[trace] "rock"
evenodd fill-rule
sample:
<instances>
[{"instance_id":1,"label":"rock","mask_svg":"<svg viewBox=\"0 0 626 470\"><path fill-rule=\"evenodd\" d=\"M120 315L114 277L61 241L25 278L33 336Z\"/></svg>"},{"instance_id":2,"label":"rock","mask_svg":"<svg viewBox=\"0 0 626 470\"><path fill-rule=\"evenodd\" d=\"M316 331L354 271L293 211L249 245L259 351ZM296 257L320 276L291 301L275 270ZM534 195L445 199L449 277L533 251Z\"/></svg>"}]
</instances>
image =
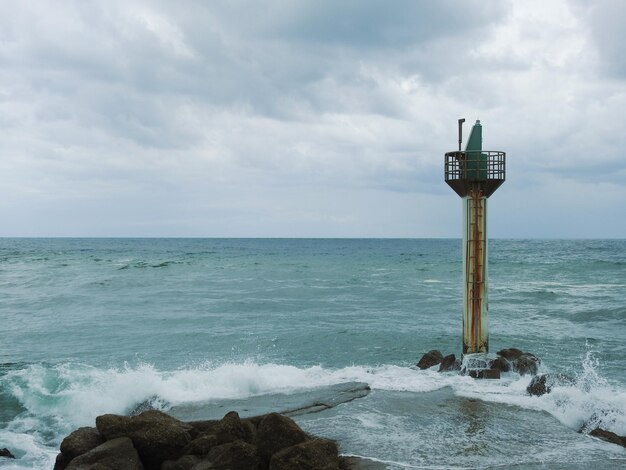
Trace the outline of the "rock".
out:
<instances>
[{"instance_id":1,"label":"rock","mask_svg":"<svg viewBox=\"0 0 626 470\"><path fill-rule=\"evenodd\" d=\"M146 470L159 470L162 462L166 460L177 460L182 454L182 450L191 440L189 432L190 426L160 411L151 410L132 417L113 415L104 415L96 418L96 426L99 432L108 440L124 436L129 437L137 450Z\"/></svg>"},{"instance_id":2,"label":"rock","mask_svg":"<svg viewBox=\"0 0 626 470\"><path fill-rule=\"evenodd\" d=\"M61 453L66 461L69 462L76 457L85 453L104 443L106 441L95 427L81 427L64 438L60 446Z\"/></svg>"},{"instance_id":3,"label":"rock","mask_svg":"<svg viewBox=\"0 0 626 470\"><path fill-rule=\"evenodd\" d=\"M476 379L500 379L500 371L496 369L471 369L467 372L469 376Z\"/></svg>"},{"instance_id":4,"label":"rock","mask_svg":"<svg viewBox=\"0 0 626 470\"><path fill-rule=\"evenodd\" d=\"M254 441L255 435L255 429L249 422L243 423L242 422L237 412L231 411L225 415L223 419L219 421L211 433L216 436L218 445L234 441L240 439L250 443Z\"/></svg>"},{"instance_id":5,"label":"rock","mask_svg":"<svg viewBox=\"0 0 626 470\"><path fill-rule=\"evenodd\" d=\"M96 428L79 428L64 439L55 466L55 470L205 470L213 469L231 470L284 470L289 469L346 470L351 467L347 460L339 456L336 443L325 439L312 439L291 419L277 413L241 420L237 412L229 412L221 420L190 423L184 423L160 411L150 410L135 416L103 415L96 418ZM190 434L196 436L192 442Z\"/></svg>"},{"instance_id":6,"label":"rock","mask_svg":"<svg viewBox=\"0 0 626 470\"><path fill-rule=\"evenodd\" d=\"M608 431L598 427L591 431L589 434L590 435L609 442L626 447L626 436L620 436L610 431Z\"/></svg>"},{"instance_id":7,"label":"rock","mask_svg":"<svg viewBox=\"0 0 626 470\"><path fill-rule=\"evenodd\" d=\"M499 357L498 357L491 363L490 368L494 370L497 370L501 372L506 372L510 371L511 367L508 361L508 360L501 356Z\"/></svg>"},{"instance_id":8,"label":"rock","mask_svg":"<svg viewBox=\"0 0 626 470\"><path fill-rule=\"evenodd\" d=\"M164 461L161 466L161 470L190 470L199 463L203 461L202 458L196 455L186 455L175 461L171 460Z\"/></svg>"},{"instance_id":9,"label":"rock","mask_svg":"<svg viewBox=\"0 0 626 470\"><path fill-rule=\"evenodd\" d=\"M15 459L15 457L7 448L4 448L0 449L0 457L8 458L11 459Z\"/></svg>"},{"instance_id":10,"label":"rock","mask_svg":"<svg viewBox=\"0 0 626 470\"><path fill-rule=\"evenodd\" d=\"M91 450L73 459L66 468L69 470L103 470L107 469L124 470L144 470L136 450L133 446L132 442L127 436L110 440Z\"/></svg>"},{"instance_id":11,"label":"rock","mask_svg":"<svg viewBox=\"0 0 626 470\"><path fill-rule=\"evenodd\" d=\"M213 468L239 470L258 470L260 463L260 459L256 447L242 440L236 440L236 441L215 447L210 451L207 457L211 465L209 468ZM193 470L197 470L195 466Z\"/></svg>"},{"instance_id":12,"label":"rock","mask_svg":"<svg viewBox=\"0 0 626 470\"><path fill-rule=\"evenodd\" d=\"M524 353L520 350L516 348L507 348L509 349L504 349L497 352L498 355L509 361L512 361L516 359Z\"/></svg>"},{"instance_id":13,"label":"rock","mask_svg":"<svg viewBox=\"0 0 626 470\"><path fill-rule=\"evenodd\" d=\"M254 443L256 436L256 429L250 421L242 421L237 412L231 411L225 415L223 419L211 426L209 432L198 437L193 440L183 449L182 454L206 455L213 447L238 440L243 440L249 443Z\"/></svg>"},{"instance_id":14,"label":"rock","mask_svg":"<svg viewBox=\"0 0 626 470\"><path fill-rule=\"evenodd\" d=\"M270 413L263 418L258 427L257 432L257 442L259 454L263 461L268 462L272 455L285 448L298 444L307 440L307 436L293 420L277 413Z\"/></svg>"},{"instance_id":15,"label":"rock","mask_svg":"<svg viewBox=\"0 0 626 470\"><path fill-rule=\"evenodd\" d=\"M526 390L528 394L536 396L540 396L550 392L549 388L546 386L547 378L545 374L543 374L538 376L534 376L531 381Z\"/></svg>"},{"instance_id":16,"label":"rock","mask_svg":"<svg viewBox=\"0 0 626 470\"><path fill-rule=\"evenodd\" d=\"M53 470L65 470L68 464L69 464L69 460L62 454L64 453L58 453L57 456L55 460L55 464L53 468Z\"/></svg>"},{"instance_id":17,"label":"rock","mask_svg":"<svg viewBox=\"0 0 626 470\"><path fill-rule=\"evenodd\" d=\"M524 353L512 361L512 369L519 373L521 375L536 375L538 370L538 366L540 363L540 359L534 355L530 353Z\"/></svg>"},{"instance_id":18,"label":"rock","mask_svg":"<svg viewBox=\"0 0 626 470\"><path fill-rule=\"evenodd\" d=\"M335 442L323 439L313 439L308 441L286 448L273 455L270 461L269 470L290 470L294 469L305 470L341 470L337 446Z\"/></svg>"},{"instance_id":19,"label":"rock","mask_svg":"<svg viewBox=\"0 0 626 470\"><path fill-rule=\"evenodd\" d=\"M362 457L349 456L351 457L341 457L342 461L346 470L385 470L388 468L386 464L373 460Z\"/></svg>"},{"instance_id":20,"label":"rock","mask_svg":"<svg viewBox=\"0 0 626 470\"><path fill-rule=\"evenodd\" d=\"M417 367L421 369L426 369L441 363L443 359L443 356L441 352L437 350L431 350L422 356L422 357L417 364Z\"/></svg>"},{"instance_id":21,"label":"rock","mask_svg":"<svg viewBox=\"0 0 626 470\"><path fill-rule=\"evenodd\" d=\"M455 353L450 355L443 357L439 368L439 372L452 371L457 371L461 369L461 361L456 359Z\"/></svg>"},{"instance_id":22,"label":"rock","mask_svg":"<svg viewBox=\"0 0 626 470\"><path fill-rule=\"evenodd\" d=\"M219 422L219 420L206 420L204 421L197 421L187 422L186 424L190 426L189 432L192 438L192 440L204 434L212 432L215 428Z\"/></svg>"},{"instance_id":23,"label":"rock","mask_svg":"<svg viewBox=\"0 0 626 470\"><path fill-rule=\"evenodd\" d=\"M190 454L197 455L206 455L214 447L220 444L217 438L214 434L205 434L193 440L182 450L182 454L186 455Z\"/></svg>"},{"instance_id":24,"label":"rock","mask_svg":"<svg viewBox=\"0 0 626 470\"><path fill-rule=\"evenodd\" d=\"M575 384L575 380L567 375L561 374L543 374L536 376L534 376L527 388L527 393L534 396L540 396L547 393L550 393L553 387L558 386Z\"/></svg>"}]
</instances>

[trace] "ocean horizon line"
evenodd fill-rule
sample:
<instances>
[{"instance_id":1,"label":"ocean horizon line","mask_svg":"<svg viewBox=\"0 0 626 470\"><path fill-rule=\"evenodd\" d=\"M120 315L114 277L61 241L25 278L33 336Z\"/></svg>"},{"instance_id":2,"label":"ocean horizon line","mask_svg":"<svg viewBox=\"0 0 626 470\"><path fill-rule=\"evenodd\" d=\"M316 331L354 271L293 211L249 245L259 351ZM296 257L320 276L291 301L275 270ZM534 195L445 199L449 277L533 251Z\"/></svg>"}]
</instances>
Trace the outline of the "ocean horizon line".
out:
<instances>
[{"instance_id":1,"label":"ocean horizon line","mask_svg":"<svg viewBox=\"0 0 626 470\"><path fill-rule=\"evenodd\" d=\"M0 240L111 240L223 240L461 240L461 237L350 237L284 236L269 236L265 237L261 236L0 236ZM515 237L490 237L490 241L496 240L527 241L556 241L560 240L567 241L592 241L596 240L609 241L621 241L626 240L626 237Z\"/></svg>"}]
</instances>

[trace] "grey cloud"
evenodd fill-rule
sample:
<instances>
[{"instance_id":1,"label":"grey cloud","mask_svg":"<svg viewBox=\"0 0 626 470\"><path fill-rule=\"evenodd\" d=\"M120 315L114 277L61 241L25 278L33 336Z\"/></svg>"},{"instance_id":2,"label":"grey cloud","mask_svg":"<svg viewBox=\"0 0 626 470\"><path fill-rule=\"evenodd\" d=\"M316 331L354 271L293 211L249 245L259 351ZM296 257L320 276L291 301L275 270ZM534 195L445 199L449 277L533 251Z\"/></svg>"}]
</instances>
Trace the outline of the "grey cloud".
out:
<instances>
[{"instance_id":1,"label":"grey cloud","mask_svg":"<svg viewBox=\"0 0 626 470\"><path fill-rule=\"evenodd\" d=\"M456 118L483 119L487 147L508 151L511 193L531 187L537 196L529 202L540 206L542 198L554 197L556 207L565 202L551 189L572 181L579 192L611 190L613 199L624 195L622 152L624 141L619 128L624 101L619 83L588 71L591 53L584 44L580 56L557 64L541 54L561 34L588 34L555 18L536 38L536 23L525 29L511 12L522 4L506 2L295 2L278 0L264 3L236 2L67 2L0 6L0 120L5 135L0 143L0 215L28 233L41 232L73 214L93 228L80 233L80 220L65 234L290 235L406 236L412 232L424 236L456 236L458 201L442 181L443 153L456 147ZM497 33L505 26L523 33L501 46ZM41 222L30 231L18 211L30 213ZM601 37L590 29L594 39L616 49L611 36ZM506 235L515 222L508 219L499 233ZM588 204L607 201L595 193ZM440 221L438 215L450 213L449 223ZM589 19L603 24L600 14ZM86 215L94 211L105 221Z\"/></svg>"},{"instance_id":2,"label":"grey cloud","mask_svg":"<svg viewBox=\"0 0 626 470\"><path fill-rule=\"evenodd\" d=\"M587 24L592 34L592 38L595 44L597 53L601 61L602 72L607 73L614 77L622 80L626 79L626 57L623 46L626 42L626 30L623 25L626 17L626 3L620 0L600 0L589 2L578 0L571 0L573 5L582 21Z\"/></svg>"}]
</instances>

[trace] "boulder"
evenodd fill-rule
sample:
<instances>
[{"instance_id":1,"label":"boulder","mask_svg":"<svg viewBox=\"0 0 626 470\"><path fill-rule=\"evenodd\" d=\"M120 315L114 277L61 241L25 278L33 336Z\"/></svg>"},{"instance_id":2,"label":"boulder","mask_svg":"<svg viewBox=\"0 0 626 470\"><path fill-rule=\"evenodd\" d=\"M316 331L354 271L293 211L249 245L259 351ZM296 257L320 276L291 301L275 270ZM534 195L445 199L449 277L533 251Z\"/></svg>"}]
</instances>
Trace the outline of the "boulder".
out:
<instances>
[{"instance_id":1,"label":"boulder","mask_svg":"<svg viewBox=\"0 0 626 470\"><path fill-rule=\"evenodd\" d=\"M565 385L571 385L575 384L575 380L567 375L561 374L540 374L542 375L534 376L527 388L527 393L534 396L540 396L547 393L550 393L553 387Z\"/></svg>"},{"instance_id":2,"label":"boulder","mask_svg":"<svg viewBox=\"0 0 626 470\"><path fill-rule=\"evenodd\" d=\"M490 369L495 370L497 370L501 372L506 372L510 371L511 367L509 362L508 361L508 360L501 356L499 356L491 363L490 368Z\"/></svg>"},{"instance_id":3,"label":"boulder","mask_svg":"<svg viewBox=\"0 0 626 470\"><path fill-rule=\"evenodd\" d=\"M64 453L59 453L56 458L53 470L65 470L70 461L62 454Z\"/></svg>"},{"instance_id":4,"label":"boulder","mask_svg":"<svg viewBox=\"0 0 626 470\"><path fill-rule=\"evenodd\" d=\"M85 453L104 443L106 441L95 427L81 427L64 438L60 446L61 453L66 461L69 462L76 457Z\"/></svg>"},{"instance_id":5,"label":"boulder","mask_svg":"<svg viewBox=\"0 0 626 470\"><path fill-rule=\"evenodd\" d=\"M204 434L212 432L215 428L219 422L219 420L206 420L204 421L198 421L186 422L186 424L190 426L189 432L192 438L192 440Z\"/></svg>"},{"instance_id":6,"label":"boulder","mask_svg":"<svg viewBox=\"0 0 626 470\"><path fill-rule=\"evenodd\" d=\"M66 468L69 470L94 470L98 469L133 470L144 470L137 452L129 438L122 437L110 440L91 450L73 459Z\"/></svg>"},{"instance_id":7,"label":"boulder","mask_svg":"<svg viewBox=\"0 0 626 470\"><path fill-rule=\"evenodd\" d=\"M268 462L272 455L285 448L298 444L309 439L302 429L291 419L276 413L270 413L263 418L258 427L257 432L257 442L259 454L263 461Z\"/></svg>"},{"instance_id":8,"label":"boulder","mask_svg":"<svg viewBox=\"0 0 626 470\"><path fill-rule=\"evenodd\" d=\"M198 464L203 461L202 458L196 455L186 455L175 461L171 460L164 461L161 466L161 470L191 470Z\"/></svg>"},{"instance_id":9,"label":"boulder","mask_svg":"<svg viewBox=\"0 0 626 470\"><path fill-rule=\"evenodd\" d=\"M250 443L254 441L255 435L255 430L253 425L248 422L243 423L237 412L231 411L224 416L217 424L211 433L217 438L218 445L234 441L240 439Z\"/></svg>"},{"instance_id":10,"label":"boulder","mask_svg":"<svg viewBox=\"0 0 626 470\"><path fill-rule=\"evenodd\" d=\"M499 370L495 369L470 369L467 374L471 377L477 379L500 379L501 374Z\"/></svg>"},{"instance_id":11,"label":"boulder","mask_svg":"<svg viewBox=\"0 0 626 470\"><path fill-rule=\"evenodd\" d=\"M591 431L589 434L590 435L609 442L626 447L626 436L620 436L610 431L608 431L598 427Z\"/></svg>"},{"instance_id":12,"label":"boulder","mask_svg":"<svg viewBox=\"0 0 626 470\"><path fill-rule=\"evenodd\" d=\"M8 458L11 459L15 459L15 457L7 448L4 448L0 449L0 457Z\"/></svg>"},{"instance_id":13,"label":"boulder","mask_svg":"<svg viewBox=\"0 0 626 470\"><path fill-rule=\"evenodd\" d=\"M456 358L455 354L450 354L450 355L443 357L439 368L439 372L452 371L457 371L461 369L461 361Z\"/></svg>"},{"instance_id":14,"label":"boulder","mask_svg":"<svg viewBox=\"0 0 626 470\"><path fill-rule=\"evenodd\" d=\"M526 390L528 394L535 396L540 396L550 392L550 390L547 385L547 376L544 374L538 376L534 376L531 381Z\"/></svg>"},{"instance_id":15,"label":"boulder","mask_svg":"<svg viewBox=\"0 0 626 470\"><path fill-rule=\"evenodd\" d=\"M530 353L523 353L514 360L512 362L512 369L519 373L521 375L537 375L538 367L540 363L540 359L534 355Z\"/></svg>"},{"instance_id":16,"label":"boulder","mask_svg":"<svg viewBox=\"0 0 626 470\"><path fill-rule=\"evenodd\" d=\"M135 416L130 417L114 415L104 415L96 418L96 426L99 432L108 440L124 436L131 439L144 465L147 470L159 470L162 462L166 460L177 460L182 454L182 450L191 440L189 432L190 426L160 411L150 410Z\"/></svg>"},{"instance_id":17,"label":"boulder","mask_svg":"<svg viewBox=\"0 0 626 470\"><path fill-rule=\"evenodd\" d=\"M193 440L186 446L182 449L182 454L187 455L191 454L196 455L206 455L214 447L221 444L219 443L217 437L213 434L205 434Z\"/></svg>"},{"instance_id":18,"label":"boulder","mask_svg":"<svg viewBox=\"0 0 626 470\"><path fill-rule=\"evenodd\" d=\"M273 455L270 461L269 470L290 470L294 469L305 470L339 470L341 469L337 446L335 442L324 439L313 439L281 450Z\"/></svg>"},{"instance_id":19,"label":"boulder","mask_svg":"<svg viewBox=\"0 0 626 470\"><path fill-rule=\"evenodd\" d=\"M524 353L520 350L516 348L506 348L508 349L503 349L497 352L497 356L498 355L509 361L512 361L516 359Z\"/></svg>"},{"instance_id":20,"label":"boulder","mask_svg":"<svg viewBox=\"0 0 626 470\"><path fill-rule=\"evenodd\" d=\"M207 456L210 466L206 468L242 470L257 470L261 462L256 447L242 440L237 440L230 443L220 445L212 449ZM193 470L197 470L195 466Z\"/></svg>"},{"instance_id":21,"label":"boulder","mask_svg":"<svg viewBox=\"0 0 626 470\"><path fill-rule=\"evenodd\" d=\"M443 359L443 356L441 352L437 350L431 350L423 355L417 364L417 367L421 369L426 369L441 363Z\"/></svg>"},{"instance_id":22,"label":"boulder","mask_svg":"<svg viewBox=\"0 0 626 470\"><path fill-rule=\"evenodd\" d=\"M362 457L351 456L347 457L343 456L341 459L343 463L343 467L347 470L387 470L388 466L381 462Z\"/></svg>"}]
</instances>

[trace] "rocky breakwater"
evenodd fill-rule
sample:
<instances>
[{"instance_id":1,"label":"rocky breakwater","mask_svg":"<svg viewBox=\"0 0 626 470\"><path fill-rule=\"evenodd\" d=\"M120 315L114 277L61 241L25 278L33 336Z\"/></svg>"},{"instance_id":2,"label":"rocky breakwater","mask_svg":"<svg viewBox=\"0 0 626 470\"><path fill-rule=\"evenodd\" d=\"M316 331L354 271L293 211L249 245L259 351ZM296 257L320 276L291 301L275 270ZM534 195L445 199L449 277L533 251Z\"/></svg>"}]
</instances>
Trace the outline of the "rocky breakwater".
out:
<instances>
[{"instance_id":1,"label":"rocky breakwater","mask_svg":"<svg viewBox=\"0 0 626 470\"><path fill-rule=\"evenodd\" d=\"M509 348L498 351L495 357L487 359L486 370L491 370L498 373L491 376L487 373L483 378L499 378L499 373L513 371L523 375L536 375L541 362L539 358L533 354L514 348ZM438 350L431 350L423 355L415 367L422 369L427 369L439 365L439 372L457 371L471 375L471 371L464 370L462 362L453 354L445 356Z\"/></svg>"},{"instance_id":2,"label":"rocky breakwater","mask_svg":"<svg viewBox=\"0 0 626 470\"><path fill-rule=\"evenodd\" d=\"M359 463L339 456L337 444L333 441L308 435L292 419L276 413L241 420L237 412L229 412L220 420L188 422L180 421L160 411L150 410L135 416L104 415L96 418L96 427L79 428L66 437L61 444L54 470L203 470L207 469L240 470L285 470L289 469L344 470L360 468Z\"/></svg>"}]
</instances>

